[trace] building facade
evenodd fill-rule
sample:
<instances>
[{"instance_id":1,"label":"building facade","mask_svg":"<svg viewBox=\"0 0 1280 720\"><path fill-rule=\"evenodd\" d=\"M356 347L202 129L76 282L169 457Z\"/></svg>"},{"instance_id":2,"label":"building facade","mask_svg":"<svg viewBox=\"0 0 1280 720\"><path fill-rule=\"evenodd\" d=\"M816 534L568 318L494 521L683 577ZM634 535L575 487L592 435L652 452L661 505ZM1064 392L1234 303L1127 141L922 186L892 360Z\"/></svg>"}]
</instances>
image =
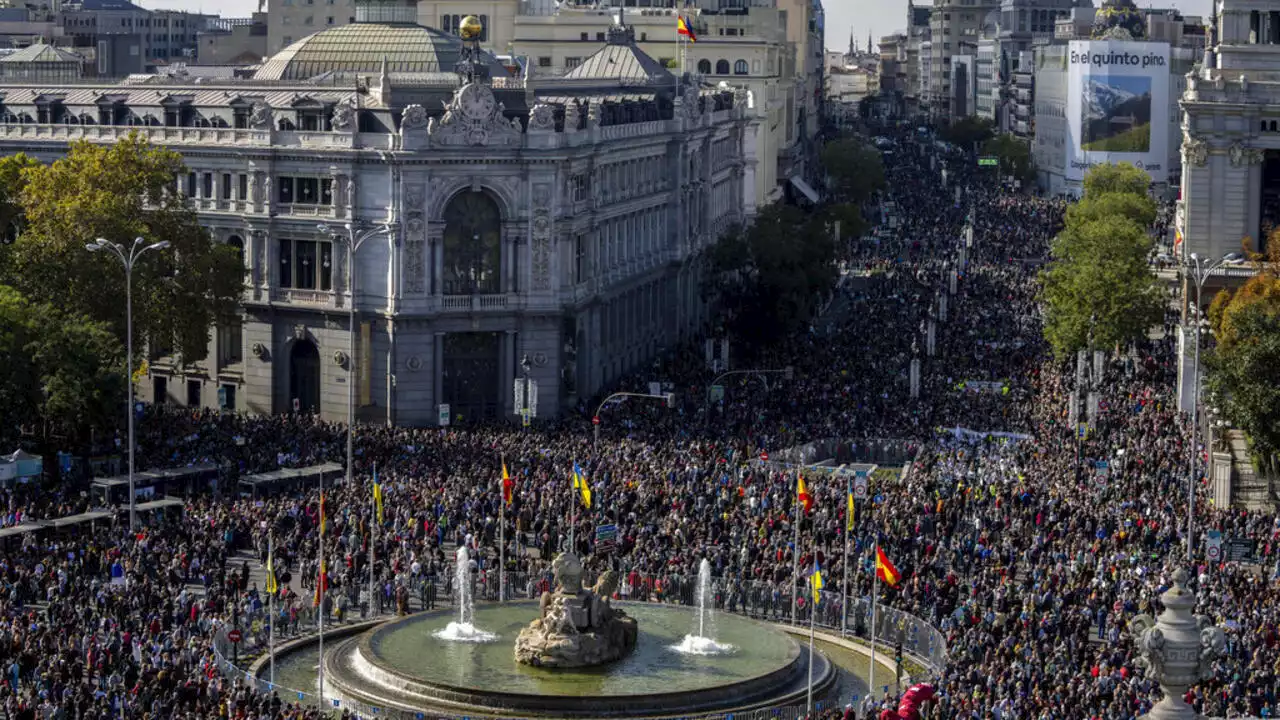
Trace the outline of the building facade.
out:
<instances>
[{"instance_id":1,"label":"building facade","mask_svg":"<svg viewBox=\"0 0 1280 720\"><path fill-rule=\"evenodd\" d=\"M215 329L207 359L189 363L154 348L142 399L266 413L314 412L329 420L345 420L350 389L361 421L424 425L513 415L515 379L532 379L538 417L552 416L702 329L709 319L699 294L704 252L730 224L744 222L749 93L677 78L637 47L633 29L613 26L603 47L562 79L514 75L470 41L412 23L418 9L404 0L363 0L355 5L357 22L321 32L268 59L253 79L190 81L160 76L118 84L4 88L6 110L52 121L0 124L0 144L53 160L75 139L109 142L136 131L183 154L190 174L175 181L217 241L239 248L246 268L243 314Z\"/></svg>"},{"instance_id":2,"label":"building facade","mask_svg":"<svg viewBox=\"0 0 1280 720\"><path fill-rule=\"evenodd\" d=\"M1280 225L1280 83L1275 79L1280 67L1280 0L1222 0L1210 45L1196 74L1190 76L1181 101L1181 152L1183 164L1176 222L1181 243L1177 250L1181 260L1196 252L1202 258L1215 258L1241 250L1242 240L1258 251L1265 251L1269 234Z\"/></svg>"},{"instance_id":3,"label":"building facade","mask_svg":"<svg viewBox=\"0 0 1280 720\"><path fill-rule=\"evenodd\" d=\"M930 111L934 118L944 121L950 120L954 115L953 106L957 96L951 80L957 75L952 66L952 58L956 56L974 56L984 20L990 12L999 8L999 0L935 0L931 16L931 57L929 97ZM966 91L961 97L967 97L973 93Z\"/></svg>"}]
</instances>

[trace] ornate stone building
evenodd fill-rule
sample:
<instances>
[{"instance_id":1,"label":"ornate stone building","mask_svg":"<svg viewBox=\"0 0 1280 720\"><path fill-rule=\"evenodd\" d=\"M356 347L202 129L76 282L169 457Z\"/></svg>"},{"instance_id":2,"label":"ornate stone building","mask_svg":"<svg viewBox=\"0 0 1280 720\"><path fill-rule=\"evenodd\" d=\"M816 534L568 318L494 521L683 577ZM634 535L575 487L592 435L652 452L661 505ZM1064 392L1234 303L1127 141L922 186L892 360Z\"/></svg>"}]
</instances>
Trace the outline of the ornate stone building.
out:
<instances>
[{"instance_id":1,"label":"ornate stone building","mask_svg":"<svg viewBox=\"0 0 1280 720\"><path fill-rule=\"evenodd\" d=\"M1217 0L1218 11L1201 67L1188 75L1187 87L1182 99L1183 121L1181 196L1177 206L1178 252L1184 258L1193 252L1209 259L1240 251L1242 238L1249 237L1255 250L1262 250L1270 230L1280 226L1280 85L1275 76L1280 69L1280 0Z\"/></svg>"},{"instance_id":2,"label":"ornate stone building","mask_svg":"<svg viewBox=\"0 0 1280 720\"><path fill-rule=\"evenodd\" d=\"M708 320L699 292L703 250L743 214L746 93L679 79L637 48L630 28L613 27L605 47L562 78L539 80L506 67L452 33L417 26L414 0L356 0L356 23L312 34L266 61L251 80L212 81L136 76L117 84L0 88L0 144L52 160L76 139L110 143L134 130L182 153L191 172L175 181L217 240L243 249L246 287L242 314L215 329L208 359L188 365L156 348L142 398L263 413L312 411L333 420L346 419L349 382L354 384L358 418L371 423L435 424L446 404L452 422L513 414L513 382L527 373L537 384L537 413L549 417L699 330ZM354 307L355 357L347 357ZM354 264L346 259L355 239Z\"/></svg>"}]
</instances>

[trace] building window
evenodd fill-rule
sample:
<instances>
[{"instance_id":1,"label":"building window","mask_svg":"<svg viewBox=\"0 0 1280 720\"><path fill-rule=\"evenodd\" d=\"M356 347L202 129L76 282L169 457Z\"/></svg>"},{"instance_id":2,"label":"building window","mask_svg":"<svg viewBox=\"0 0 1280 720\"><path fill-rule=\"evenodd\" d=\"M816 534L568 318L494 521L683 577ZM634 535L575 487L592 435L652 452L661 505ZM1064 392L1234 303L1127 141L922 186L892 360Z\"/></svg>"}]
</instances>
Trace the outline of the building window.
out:
<instances>
[{"instance_id":1,"label":"building window","mask_svg":"<svg viewBox=\"0 0 1280 720\"><path fill-rule=\"evenodd\" d=\"M443 216L445 226L443 242L443 275L444 295L479 294L490 294L501 292L501 216L497 203L484 192L463 192L453 198L445 209Z\"/></svg>"},{"instance_id":2,"label":"building window","mask_svg":"<svg viewBox=\"0 0 1280 720\"><path fill-rule=\"evenodd\" d=\"M730 74L730 63L726 60L722 59L717 61L716 66L716 75L726 75Z\"/></svg>"},{"instance_id":3,"label":"building window","mask_svg":"<svg viewBox=\"0 0 1280 720\"><path fill-rule=\"evenodd\" d=\"M547 68L552 67L552 58L548 56L542 56L538 58L538 67Z\"/></svg>"},{"instance_id":4,"label":"building window","mask_svg":"<svg viewBox=\"0 0 1280 720\"><path fill-rule=\"evenodd\" d=\"M326 205L332 205L332 179L328 178L300 177L284 176L279 178L279 187L277 200L279 204Z\"/></svg>"},{"instance_id":5,"label":"building window","mask_svg":"<svg viewBox=\"0 0 1280 720\"><path fill-rule=\"evenodd\" d=\"M237 199L240 201L246 201L248 197L248 174L241 173L238 177L238 188Z\"/></svg>"},{"instance_id":6,"label":"building window","mask_svg":"<svg viewBox=\"0 0 1280 720\"><path fill-rule=\"evenodd\" d=\"M189 380L187 383L186 403L187 407L198 408L201 406L201 381L197 380Z\"/></svg>"},{"instance_id":7,"label":"building window","mask_svg":"<svg viewBox=\"0 0 1280 720\"><path fill-rule=\"evenodd\" d=\"M225 201L230 201L232 198L232 176L229 172L222 175L221 192L221 199Z\"/></svg>"},{"instance_id":8,"label":"building window","mask_svg":"<svg viewBox=\"0 0 1280 720\"><path fill-rule=\"evenodd\" d=\"M202 191L203 190L202 198L207 199L212 199L214 194L213 187L213 173L203 173Z\"/></svg>"},{"instance_id":9,"label":"building window","mask_svg":"<svg viewBox=\"0 0 1280 720\"><path fill-rule=\"evenodd\" d=\"M570 185L571 195L573 202L584 202L588 199L589 191L589 181L588 176L584 173L580 173L572 176L570 180Z\"/></svg>"},{"instance_id":10,"label":"building window","mask_svg":"<svg viewBox=\"0 0 1280 720\"><path fill-rule=\"evenodd\" d=\"M218 324L218 342L219 364L223 366L238 364L243 360L242 344L243 340L241 319L237 316L229 315Z\"/></svg>"},{"instance_id":11,"label":"building window","mask_svg":"<svg viewBox=\"0 0 1280 720\"><path fill-rule=\"evenodd\" d=\"M279 244L279 283L281 287L308 290L330 291L332 287L332 267L333 263L332 244L326 241L280 239Z\"/></svg>"},{"instance_id":12,"label":"building window","mask_svg":"<svg viewBox=\"0 0 1280 720\"><path fill-rule=\"evenodd\" d=\"M747 61L739 59L734 63L734 74L741 75L749 74L749 67Z\"/></svg>"},{"instance_id":13,"label":"building window","mask_svg":"<svg viewBox=\"0 0 1280 720\"><path fill-rule=\"evenodd\" d=\"M227 411L236 411L236 385L232 384L223 384L220 389L220 409Z\"/></svg>"},{"instance_id":14,"label":"building window","mask_svg":"<svg viewBox=\"0 0 1280 720\"><path fill-rule=\"evenodd\" d=\"M707 75L711 74L712 65L710 61L706 59L703 59L698 62L697 66L698 72L702 74Z\"/></svg>"},{"instance_id":15,"label":"building window","mask_svg":"<svg viewBox=\"0 0 1280 720\"><path fill-rule=\"evenodd\" d=\"M584 235L579 234L575 237L574 258L574 275L573 280L574 284L579 284L586 281L586 252L587 242Z\"/></svg>"},{"instance_id":16,"label":"building window","mask_svg":"<svg viewBox=\"0 0 1280 720\"><path fill-rule=\"evenodd\" d=\"M566 70L571 70L581 65L582 61L582 57L565 57L565 66Z\"/></svg>"}]
</instances>

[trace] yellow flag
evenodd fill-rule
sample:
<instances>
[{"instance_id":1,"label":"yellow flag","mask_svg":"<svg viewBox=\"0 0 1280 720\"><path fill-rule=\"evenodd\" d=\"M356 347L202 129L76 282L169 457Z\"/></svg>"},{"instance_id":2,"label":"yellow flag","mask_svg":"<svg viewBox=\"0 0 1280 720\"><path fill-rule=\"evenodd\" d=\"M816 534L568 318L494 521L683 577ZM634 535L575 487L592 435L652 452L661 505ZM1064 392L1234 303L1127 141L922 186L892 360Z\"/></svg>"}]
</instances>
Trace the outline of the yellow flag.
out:
<instances>
[{"instance_id":1,"label":"yellow flag","mask_svg":"<svg viewBox=\"0 0 1280 720\"><path fill-rule=\"evenodd\" d=\"M266 584L265 588L267 593L273 595L278 592L278 583L273 565L273 554L269 553L266 566Z\"/></svg>"}]
</instances>

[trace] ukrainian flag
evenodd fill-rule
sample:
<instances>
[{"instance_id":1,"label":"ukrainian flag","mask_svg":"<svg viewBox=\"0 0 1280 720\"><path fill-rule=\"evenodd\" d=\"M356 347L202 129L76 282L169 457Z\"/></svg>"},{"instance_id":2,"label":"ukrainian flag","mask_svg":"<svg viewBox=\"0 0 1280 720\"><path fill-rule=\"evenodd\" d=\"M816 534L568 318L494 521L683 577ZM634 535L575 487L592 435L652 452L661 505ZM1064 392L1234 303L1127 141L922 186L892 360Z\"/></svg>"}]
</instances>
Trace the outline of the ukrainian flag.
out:
<instances>
[{"instance_id":1,"label":"ukrainian flag","mask_svg":"<svg viewBox=\"0 0 1280 720\"><path fill-rule=\"evenodd\" d=\"M820 569L820 564L815 557L814 571L811 578L813 602L815 606L820 602L820 593L824 586L822 575Z\"/></svg>"},{"instance_id":2,"label":"ukrainian flag","mask_svg":"<svg viewBox=\"0 0 1280 720\"><path fill-rule=\"evenodd\" d=\"M572 480L573 488L579 492L579 495L584 508L590 509L592 505L592 496L588 481L585 474L582 470L576 460L573 465Z\"/></svg>"}]
</instances>

